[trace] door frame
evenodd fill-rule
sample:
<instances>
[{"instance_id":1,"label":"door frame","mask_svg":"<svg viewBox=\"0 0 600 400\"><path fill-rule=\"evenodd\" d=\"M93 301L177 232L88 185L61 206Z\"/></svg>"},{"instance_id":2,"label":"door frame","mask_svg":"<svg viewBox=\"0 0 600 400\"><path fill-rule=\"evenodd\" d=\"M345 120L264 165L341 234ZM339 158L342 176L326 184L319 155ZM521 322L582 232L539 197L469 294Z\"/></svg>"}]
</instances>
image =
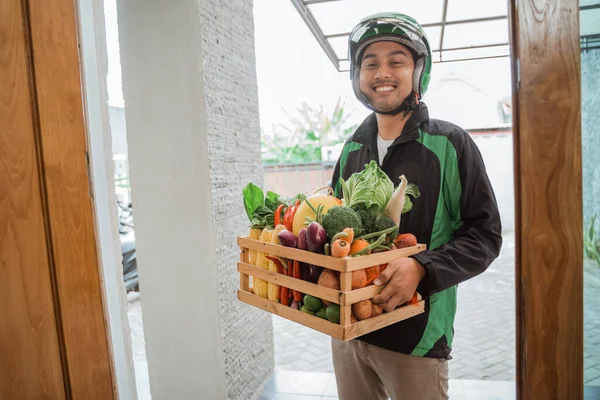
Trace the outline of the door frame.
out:
<instances>
[{"instance_id":1,"label":"door frame","mask_svg":"<svg viewBox=\"0 0 600 400\"><path fill-rule=\"evenodd\" d=\"M515 174L516 292L516 307L517 399L583 399L583 223L581 137L581 95L579 23L579 0L510 0L509 11L513 92L514 167Z\"/></svg>"}]
</instances>

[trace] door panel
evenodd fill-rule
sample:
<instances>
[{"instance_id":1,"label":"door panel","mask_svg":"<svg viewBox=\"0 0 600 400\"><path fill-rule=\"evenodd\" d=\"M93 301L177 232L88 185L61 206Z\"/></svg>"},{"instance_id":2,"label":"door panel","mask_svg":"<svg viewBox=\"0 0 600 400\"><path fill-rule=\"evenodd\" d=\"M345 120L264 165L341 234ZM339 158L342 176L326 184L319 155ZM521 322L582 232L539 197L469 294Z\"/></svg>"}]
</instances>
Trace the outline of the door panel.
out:
<instances>
[{"instance_id":1,"label":"door panel","mask_svg":"<svg viewBox=\"0 0 600 400\"><path fill-rule=\"evenodd\" d=\"M0 0L0 142L0 399L93 399L108 400L116 398L102 288L100 265L97 251L94 215L88 174L86 132L85 128L75 4L72 0Z\"/></svg>"},{"instance_id":2,"label":"door panel","mask_svg":"<svg viewBox=\"0 0 600 400\"><path fill-rule=\"evenodd\" d=\"M65 399L65 392L57 326L50 272L51 260L48 250L39 174L31 83L28 72L31 68L29 61L20 0L0 0L0 122L0 339L0 397L8 399Z\"/></svg>"},{"instance_id":3,"label":"door panel","mask_svg":"<svg viewBox=\"0 0 600 400\"><path fill-rule=\"evenodd\" d=\"M62 0L30 0L29 4L40 127L49 217L56 263L56 277L59 293L67 361L71 372L70 380L73 397L77 399L109 399L113 397L111 363L102 295L93 216L93 210L87 166L87 148L83 106L76 18L74 2Z\"/></svg>"}]
</instances>

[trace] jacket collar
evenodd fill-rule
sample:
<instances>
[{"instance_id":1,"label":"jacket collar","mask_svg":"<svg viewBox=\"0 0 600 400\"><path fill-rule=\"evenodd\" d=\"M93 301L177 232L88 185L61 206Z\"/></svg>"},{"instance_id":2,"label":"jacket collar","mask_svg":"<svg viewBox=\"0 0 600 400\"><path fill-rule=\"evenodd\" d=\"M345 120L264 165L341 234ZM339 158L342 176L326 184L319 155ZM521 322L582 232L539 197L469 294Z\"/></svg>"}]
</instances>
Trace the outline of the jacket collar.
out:
<instances>
[{"instance_id":1,"label":"jacket collar","mask_svg":"<svg viewBox=\"0 0 600 400\"><path fill-rule=\"evenodd\" d=\"M419 127L424 129L429 120L429 115L427 107L424 103L421 102L405 124L402 133L392 144L392 146L414 140L418 139L419 135ZM367 117L357 129L352 137L352 141L366 145L374 155L378 155L377 146L377 135L378 131L376 115L373 113Z\"/></svg>"}]
</instances>

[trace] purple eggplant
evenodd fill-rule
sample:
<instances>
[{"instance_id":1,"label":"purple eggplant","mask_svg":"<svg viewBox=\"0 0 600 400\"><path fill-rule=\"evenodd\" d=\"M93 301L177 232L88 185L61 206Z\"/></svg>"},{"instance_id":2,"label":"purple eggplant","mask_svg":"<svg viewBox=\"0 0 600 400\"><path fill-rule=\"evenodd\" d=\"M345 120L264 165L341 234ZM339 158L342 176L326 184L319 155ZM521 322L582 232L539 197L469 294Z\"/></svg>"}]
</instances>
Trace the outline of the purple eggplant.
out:
<instances>
[{"instance_id":1,"label":"purple eggplant","mask_svg":"<svg viewBox=\"0 0 600 400\"><path fill-rule=\"evenodd\" d=\"M309 265L308 281L312 283L317 283L320 275L324 268L319 266L313 265Z\"/></svg>"},{"instance_id":2,"label":"purple eggplant","mask_svg":"<svg viewBox=\"0 0 600 400\"><path fill-rule=\"evenodd\" d=\"M303 262L300 263L301 279L305 281L309 281L310 271L310 265L306 263L301 263Z\"/></svg>"},{"instance_id":3,"label":"purple eggplant","mask_svg":"<svg viewBox=\"0 0 600 400\"><path fill-rule=\"evenodd\" d=\"M298 238L297 248L301 250L308 250L307 235L307 228L303 228L299 231Z\"/></svg>"},{"instance_id":4,"label":"purple eggplant","mask_svg":"<svg viewBox=\"0 0 600 400\"><path fill-rule=\"evenodd\" d=\"M300 309L300 307L298 303L299 302L293 301L292 302L290 305L291 308L298 310Z\"/></svg>"},{"instance_id":5,"label":"purple eggplant","mask_svg":"<svg viewBox=\"0 0 600 400\"><path fill-rule=\"evenodd\" d=\"M278 233L278 237L280 242L283 246L288 247L296 248L298 243L298 241L295 235L291 232L287 230L283 230Z\"/></svg>"},{"instance_id":6,"label":"purple eggplant","mask_svg":"<svg viewBox=\"0 0 600 400\"><path fill-rule=\"evenodd\" d=\"M308 225L306 237L309 251L317 253L324 253L324 247L327 242L327 234L324 228L318 222L314 221Z\"/></svg>"}]
</instances>

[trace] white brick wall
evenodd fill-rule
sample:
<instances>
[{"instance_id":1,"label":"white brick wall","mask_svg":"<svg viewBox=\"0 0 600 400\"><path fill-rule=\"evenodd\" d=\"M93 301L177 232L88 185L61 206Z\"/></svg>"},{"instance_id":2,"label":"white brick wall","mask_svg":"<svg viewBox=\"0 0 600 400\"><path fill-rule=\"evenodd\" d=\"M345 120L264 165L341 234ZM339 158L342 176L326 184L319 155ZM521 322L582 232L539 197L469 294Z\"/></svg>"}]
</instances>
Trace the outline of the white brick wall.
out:
<instances>
[{"instance_id":1,"label":"white brick wall","mask_svg":"<svg viewBox=\"0 0 600 400\"><path fill-rule=\"evenodd\" d=\"M266 381L272 371L274 361L271 317L265 313L244 305L237 300L236 290L239 286L239 275L236 271L236 263L239 259L239 249L236 244L236 237L247 233L248 223L242 200L242 189L250 181L262 186L263 179L260 155L260 131L254 45L253 13L251 0L205 0L201 14L203 19L202 35L204 58L206 103L213 215L218 273L221 281L220 292L221 329L223 338L228 398L246 400L257 394L258 385Z\"/></svg>"}]
</instances>

